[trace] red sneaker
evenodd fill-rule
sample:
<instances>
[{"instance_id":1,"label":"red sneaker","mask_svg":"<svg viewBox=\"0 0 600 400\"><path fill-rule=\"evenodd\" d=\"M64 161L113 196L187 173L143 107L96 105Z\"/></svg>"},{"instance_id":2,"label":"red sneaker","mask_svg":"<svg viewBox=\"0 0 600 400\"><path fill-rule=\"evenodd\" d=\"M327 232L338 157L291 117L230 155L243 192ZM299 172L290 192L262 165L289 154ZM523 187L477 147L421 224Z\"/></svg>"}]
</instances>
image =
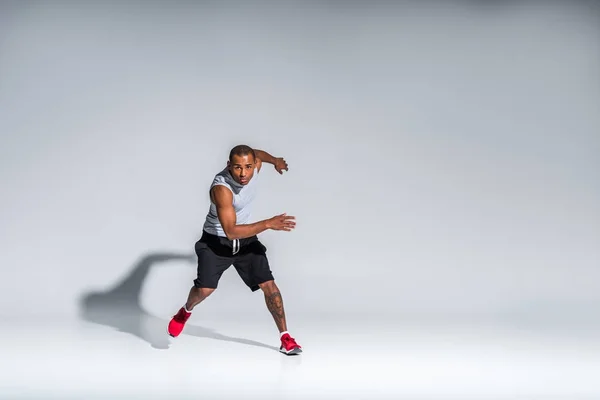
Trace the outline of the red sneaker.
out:
<instances>
[{"instance_id":1,"label":"red sneaker","mask_svg":"<svg viewBox=\"0 0 600 400\"><path fill-rule=\"evenodd\" d=\"M295 339L291 337L287 332L281 337L281 341L280 352L281 352L287 355L294 355L302 353L302 347L296 343Z\"/></svg>"},{"instance_id":2,"label":"red sneaker","mask_svg":"<svg viewBox=\"0 0 600 400\"><path fill-rule=\"evenodd\" d=\"M172 319L169 323L168 327L168 331L169 335L173 337L177 337L182 331L187 321L191 315L191 313L189 313L182 307Z\"/></svg>"}]
</instances>

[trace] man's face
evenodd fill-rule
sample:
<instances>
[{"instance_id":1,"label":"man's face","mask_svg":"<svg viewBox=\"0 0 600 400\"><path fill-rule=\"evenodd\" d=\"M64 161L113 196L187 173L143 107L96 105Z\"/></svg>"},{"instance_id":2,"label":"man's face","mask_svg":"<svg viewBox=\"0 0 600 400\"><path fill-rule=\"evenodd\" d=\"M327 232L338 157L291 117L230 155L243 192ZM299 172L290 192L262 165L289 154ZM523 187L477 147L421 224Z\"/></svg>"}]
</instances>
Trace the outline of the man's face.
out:
<instances>
[{"instance_id":1,"label":"man's face","mask_svg":"<svg viewBox=\"0 0 600 400\"><path fill-rule=\"evenodd\" d=\"M235 181L245 186L250 181L253 176L255 164L255 160L251 154L242 156L234 155L231 161L228 161L228 167L231 174Z\"/></svg>"}]
</instances>

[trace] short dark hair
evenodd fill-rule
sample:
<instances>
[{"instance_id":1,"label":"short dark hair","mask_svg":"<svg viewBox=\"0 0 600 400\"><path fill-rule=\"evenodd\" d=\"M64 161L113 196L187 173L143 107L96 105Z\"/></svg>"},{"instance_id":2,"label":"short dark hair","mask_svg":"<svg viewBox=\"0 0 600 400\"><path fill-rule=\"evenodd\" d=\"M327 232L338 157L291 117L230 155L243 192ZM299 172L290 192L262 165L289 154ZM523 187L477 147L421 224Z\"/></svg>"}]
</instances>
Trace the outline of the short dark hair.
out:
<instances>
[{"instance_id":1,"label":"short dark hair","mask_svg":"<svg viewBox=\"0 0 600 400\"><path fill-rule=\"evenodd\" d=\"M229 161L231 162L234 155L240 156L244 156L250 154L252 155L255 160L256 156L254 150L249 146L241 144L236 146L231 149L229 156Z\"/></svg>"}]
</instances>

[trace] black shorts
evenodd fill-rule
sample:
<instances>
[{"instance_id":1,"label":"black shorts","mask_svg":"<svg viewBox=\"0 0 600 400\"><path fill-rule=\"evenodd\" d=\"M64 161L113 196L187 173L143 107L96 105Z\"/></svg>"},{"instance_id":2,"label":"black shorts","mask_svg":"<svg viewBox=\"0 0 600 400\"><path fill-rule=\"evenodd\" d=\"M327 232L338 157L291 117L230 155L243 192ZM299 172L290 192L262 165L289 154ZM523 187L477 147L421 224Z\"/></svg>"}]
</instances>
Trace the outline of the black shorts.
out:
<instances>
[{"instance_id":1,"label":"black shorts","mask_svg":"<svg viewBox=\"0 0 600 400\"><path fill-rule=\"evenodd\" d=\"M216 288L223 272L233 265L244 282L253 292L259 289L258 285L270 280L274 280L266 254L266 248L259 240L257 236L235 240L231 240L203 231L202 237L195 243L195 251L198 258L197 277L194 281L194 286L198 288Z\"/></svg>"}]
</instances>

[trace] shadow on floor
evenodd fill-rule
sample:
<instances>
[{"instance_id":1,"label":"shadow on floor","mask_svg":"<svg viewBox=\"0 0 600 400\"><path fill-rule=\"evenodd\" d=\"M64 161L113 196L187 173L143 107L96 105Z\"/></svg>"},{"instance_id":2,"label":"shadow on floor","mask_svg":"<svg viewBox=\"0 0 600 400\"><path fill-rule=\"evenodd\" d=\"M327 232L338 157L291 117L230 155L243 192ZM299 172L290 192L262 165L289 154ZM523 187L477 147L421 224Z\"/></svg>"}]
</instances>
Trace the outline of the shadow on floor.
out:
<instances>
[{"instance_id":1,"label":"shadow on floor","mask_svg":"<svg viewBox=\"0 0 600 400\"><path fill-rule=\"evenodd\" d=\"M164 320L147 313L140 305L139 298L143 284L152 266L157 263L175 260L184 260L194 264L196 260L195 255L189 255L170 253L153 253L142 257L125 278L110 290L84 293L79 299L79 317L85 321L115 328L119 331L134 335L147 342L153 347L159 349L168 349L172 339L167 332L168 320ZM232 337L220 334L209 328L187 324L182 334L225 341L266 348L275 351L279 351L278 347L247 339Z\"/></svg>"}]
</instances>

